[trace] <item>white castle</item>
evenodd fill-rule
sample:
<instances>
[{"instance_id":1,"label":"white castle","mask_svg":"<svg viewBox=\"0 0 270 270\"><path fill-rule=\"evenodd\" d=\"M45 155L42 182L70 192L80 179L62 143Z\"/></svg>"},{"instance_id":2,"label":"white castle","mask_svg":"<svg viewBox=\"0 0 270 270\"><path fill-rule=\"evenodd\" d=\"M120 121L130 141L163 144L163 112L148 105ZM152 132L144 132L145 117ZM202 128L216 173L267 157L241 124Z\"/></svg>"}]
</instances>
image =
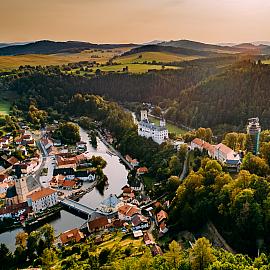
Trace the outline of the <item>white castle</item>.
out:
<instances>
[{"instance_id":1,"label":"white castle","mask_svg":"<svg viewBox=\"0 0 270 270\"><path fill-rule=\"evenodd\" d=\"M159 144L163 143L167 138L168 140L168 131L166 127L166 123L164 119L162 118L160 121L160 125L158 126L153 123L150 123L148 119L147 111L146 110L142 110L141 113L141 120L138 124L138 135L148 138L152 138L152 140Z\"/></svg>"}]
</instances>

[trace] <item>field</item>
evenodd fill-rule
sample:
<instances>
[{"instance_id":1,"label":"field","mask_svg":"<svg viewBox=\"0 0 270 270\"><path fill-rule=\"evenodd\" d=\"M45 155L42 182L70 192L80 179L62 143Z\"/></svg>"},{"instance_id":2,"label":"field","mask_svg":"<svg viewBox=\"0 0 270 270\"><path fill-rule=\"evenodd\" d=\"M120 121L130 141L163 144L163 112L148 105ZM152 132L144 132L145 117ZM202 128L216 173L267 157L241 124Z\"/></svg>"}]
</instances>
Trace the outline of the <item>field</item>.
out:
<instances>
[{"instance_id":1,"label":"field","mask_svg":"<svg viewBox=\"0 0 270 270\"><path fill-rule=\"evenodd\" d=\"M266 59L268 60L263 60L262 63L265 64L270 64L270 59Z\"/></svg>"},{"instance_id":2,"label":"field","mask_svg":"<svg viewBox=\"0 0 270 270\"><path fill-rule=\"evenodd\" d=\"M93 68L94 73L96 69L100 69L101 71L108 72L122 72L124 67L128 66L128 71L134 73L142 73L147 72L147 71L152 69L161 70L162 68L162 66L161 65L137 64L123 64L119 65L110 65L101 67L97 67ZM178 69L178 67L169 66L165 66L165 69Z\"/></svg>"},{"instance_id":3,"label":"field","mask_svg":"<svg viewBox=\"0 0 270 270\"><path fill-rule=\"evenodd\" d=\"M177 126L167 122L166 125L167 128L170 133L181 134L183 134L187 132L186 130L182 129L181 128ZM155 118L151 117L148 117L150 121L154 123L159 125L159 120Z\"/></svg>"},{"instance_id":4,"label":"field","mask_svg":"<svg viewBox=\"0 0 270 270\"><path fill-rule=\"evenodd\" d=\"M17 68L22 65L28 65L35 66L39 65L43 66L50 65L60 65L77 62L84 61L95 61L101 63L106 63L110 59L115 56L119 55L128 50L128 48L120 48L122 49L104 50L89 50L78 53L56 54L47 55L41 54L34 54L11 56L0 56L0 70L5 70Z\"/></svg>"},{"instance_id":5,"label":"field","mask_svg":"<svg viewBox=\"0 0 270 270\"><path fill-rule=\"evenodd\" d=\"M163 52L142 52L144 53L140 53L124 56L119 57L114 60L115 62L124 64L137 62L139 63L156 61L157 62L162 62L167 63L172 62L176 62L188 61L200 58L199 56L191 56L181 55Z\"/></svg>"}]
</instances>

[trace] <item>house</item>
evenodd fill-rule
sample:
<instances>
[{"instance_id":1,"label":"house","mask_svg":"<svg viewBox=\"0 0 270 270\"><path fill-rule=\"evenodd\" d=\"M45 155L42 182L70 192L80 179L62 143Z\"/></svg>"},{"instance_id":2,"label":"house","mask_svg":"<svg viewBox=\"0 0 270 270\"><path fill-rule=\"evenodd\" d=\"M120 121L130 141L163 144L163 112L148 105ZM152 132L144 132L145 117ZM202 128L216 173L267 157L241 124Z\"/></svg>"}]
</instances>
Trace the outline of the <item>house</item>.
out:
<instances>
[{"instance_id":1,"label":"house","mask_svg":"<svg viewBox=\"0 0 270 270\"><path fill-rule=\"evenodd\" d=\"M168 218L168 214L163 210L159 211L156 215L156 219L159 225L162 221L166 221Z\"/></svg>"},{"instance_id":2,"label":"house","mask_svg":"<svg viewBox=\"0 0 270 270\"><path fill-rule=\"evenodd\" d=\"M221 143L217 145L215 145L215 147L214 158L231 168L236 168L234 169L239 170L241 164L241 160L239 154L238 154L233 150L227 146Z\"/></svg>"},{"instance_id":3,"label":"house","mask_svg":"<svg viewBox=\"0 0 270 270\"><path fill-rule=\"evenodd\" d=\"M129 203L123 205L118 208L118 216L120 220L124 220L129 221L131 220L133 215L137 214L141 214L141 209L134 205Z\"/></svg>"},{"instance_id":4,"label":"house","mask_svg":"<svg viewBox=\"0 0 270 270\"><path fill-rule=\"evenodd\" d=\"M47 138L44 137L40 140L46 151L53 146L53 142Z\"/></svg>"},{"instance_id":5,"label":"house","mask_svg":"<svg viewBox=\"0 0 270 270\"><path fill-rule=\"evenodd\" d=\"M0 174L0 183L5 182L7 182L9 179L9 175L5 174Z\"/></svg>"},{"instance_id":6,"label":"house","mask_svg":"<svg viewBox=\"0 0 270 270\"><path fill-rule=\"evenodd\" d=\"M122 197L123 201L128 202L132 201L135 197L135 194L131 187L130 187L127 185L122 188L123 193L122 191Z\"/></svg>"},{"instance_id":7,"label":"house","mask_svg":"<svg viewBox=\"0 0 270 270\"><path fill-rule=\"evenodd\" d=\"M138 124L138 135L144 137L148 138L152 138L153 141L159 144L163 143L164 142L169 138L168 135L168 130L166 127L166 123L164 119L162 119L160 120L160 124L159 126L155 124L150 122L148 119L147 111L146 110L142 110L144 111L141 111L141 120Z\"/></svg>"},{"instance_id":8,"label":"house","mask_svg":"<svg viewBox=\"0 0 270 270\"><path fill-rule=\"evenodd\" d=\"M90 170L87 170L83 171L76 171L75 174L75 178L77 178L83 181L88 181L92 182L96 180L95 179L96 175L92 172L88 171Z\"/></svg>"},{"instance_id":9,"label":"house","mask_svg":"<svg viewBox=\"0 0 270 270\"><path fill-rule=\"evenodd\" d=\"M139 165L139 163L137 159L134 159L132 158L128 155L126 155L125 158L131 165L133 168Z\"/></svg>"},{"instance_id":10,"label":"house","mask_svg":"<svg viewBox=\"0 0 270 270\"><path fill-rule=\"evenodd\" d=\"M64 158L61 156L57 155L56 158L56 162L57 168L69 168L76 169L77 165L77 161L76 158Z\"/></svg>"},{"instance_id":11,"label":"house","mask_svg":"<svg viewBox=\"0 0 270 270\"><path fill-rule=\"evenodd\" d=\"M164 234L168 232L168 229L166 225L165 221L162 221L159 226L159 236L163 236Z\"/></svg>"},{"instance_id":12,"label":"house","mask_svg":"<svg viewBox=\"0 0 270 270\"><path fill-rule=\"evenodd\" d=\"M143 189L143 185L141 181L137 178L133 179L129 179L129 183L132 190L137 191L141 191Z\"/></svg>"},{"instance_id":13,"label":"house","mask_svg":"<svg viewBox=\"0 0 270 270\"><path fill-rule=\"evenodd\" d=\"M147 167L141 167L137 169L137 173L138 175L142 175L146 173L148 173L148 171Z\"/></svg>"},{"instance_id":14,"label":"house","mask_svg":"<svg viewBox=\"0 0 270 270\"><path fill-rule=\"evenodd\" d=\"M6 160L8 164L12 166L18 163L19 161L16 157L12 156Z\"/></svg>"},{"instance_id":15,"label":"house","mask_svg":"<svg viewBox=\"0 0 270 270\"><path fill-rule=\"evenodd\" d=\"M101 216L89 221L87 224L88 230L91 233L100 231L106 229L111 225L111 221L106 217L105 216Z\"/></svg>"},{"instance_id":16,"label":"house","mask_svg":"<svg viewBox=\"0 0 270 270\"><path fill-rule=\"evenodd\" d=\"M18 145L20 146L17 146L17 150L21 152L22 154L22 155L26 156L28 153L26 147L22 145Z\"/></svg>"},{"instance_id":17,"label":"house","mask_svg":"<svg viewBox=\"0 0 270 270\"><path fill-rule=\"evenodd\" d=\"M136 214L132 216L131 221L132 226L132 230L140 230L147 229L149 226L148 219L144 216L140 214Z\"/></svg>"},{"instance_id":18,"label":"house","mask_svg":"<svg viewBox=\"0 0 270 270\"><path fill-rule=\"evenodd\" d=\"M155 244L154 238L153 238L152 234L147 231L145 233L144 231L143 238L145 245L151 245Z\"/></svg>"},{"instance_id":19,"label":"house","mask_svg":"<svg viewBox=\"0 0 270 270\"><path fill-rule=\"evenodd\" d=\"M191 150L197 149L201 151L201 153L204 149L210 157L214 157L214 153L215 149L214 146L207 142L198 138L194 138L196 139L192 140L190 147Z\"/></svg>"},{"instance_id":20,"label":"house","mask_svg":"<svg viewBox=\"0 0 270 270\"><path fill-rule=\"evenodd\" d=\"M152 255L154 256L161 255L162 257L163 253L161 249L158 245L155 244L151 249Z\"/></svg>"},{"instance_id":21,"label":"house","mask_svg":"<svg viewBox=\"0 0 270 270\"><path fill-rule=\"evenodd\" d=\"M54 190L50 188L43 188L40 190L35 192L30 195L27 196L28 205L32 207L34 213L35 212L39 212L44 210L57 204L58 202L58 200L57 191Z\"/></svg>"},{"instance_id":22,"label":"house","mask_svg":"<svg viewBox=\"0 0 270 270\"><path fill-rule=\"evenodd\" d=\"M62 145L61 140L53 140L53 146L54 146L58 147Z\"/></svg>"},{"instance_id":23,"label":"house","mask_svg":"<svg viewBox=\"0 0 270 270\"><path fill-rule=\"evenodd\" d=\"M7 218L17 218L24 214L25 213L30 211L30 210L27 203L26 202L24 203L16 204L3 207L0 208L0 219Z\"/></svg>"},{"instance_id":24,"label":"house","mask_svg":"<svg viewBox=\"0 0 270 270\"><path fill-rule=\"evenodd\" d=\"M65 179L73 179L75 176L75 172L73 168L57 168L53 170L53 176L62 175L63 175L67 178Z\"/></svg>"},{"instance_id":25,"label":"house","mask_svg":"<svg viewBox=\"0 0 270 270\"><path fill-rule=\"evenodd\" d=\"M60 234L60 239L62 244L64 245L68 243L73 242L77 243L84 239L84 235L79 229L75 228L67 231L64 231L66 232Z\"/></svg>"},{"instance_id":26,"label":"house","mask_svg":"<svg viewBox=\"0 0 270 270\"><path fill-rule=\"evenodd\" d=\"M69 190L76 189L77 187L78 182L74 180L59 180L58 183L58 188L63 188L61 189Z\"/></svg>"},{"instance_id":27,"label":"house","mask_svg":"<svg viewBox=\"0 0 270 270\"><path fill-rule=\"evenodd\" d=\"M140 230L135 230L137 231L133 231L133 235L135 238L139 238L139 237L143 236L143 232Z\"/></svg>"},{"instance_id":28,"label":"house","mask_svg":"<svg viewBox=\"0 0 270 270\"><path fill-rule=\"evenodd\" d=\"M0 198L4 198L7 192L7 190L9 186L9 184L5 182L1 182L3 183L0 183Z\"/></svg>"},{"instance_id":29,"label":"house","mask_svg":"<svg viewBox=\"0 0 270 270\"><path fill-rule=\"evenodd\" d=\"M117 212L117 206L119 205L120 201L118 198L115 194L110 194L110 196L100 203L99 207L98 208L101 212L108 213L113 213Z\"/></svg>"}]
</instances>

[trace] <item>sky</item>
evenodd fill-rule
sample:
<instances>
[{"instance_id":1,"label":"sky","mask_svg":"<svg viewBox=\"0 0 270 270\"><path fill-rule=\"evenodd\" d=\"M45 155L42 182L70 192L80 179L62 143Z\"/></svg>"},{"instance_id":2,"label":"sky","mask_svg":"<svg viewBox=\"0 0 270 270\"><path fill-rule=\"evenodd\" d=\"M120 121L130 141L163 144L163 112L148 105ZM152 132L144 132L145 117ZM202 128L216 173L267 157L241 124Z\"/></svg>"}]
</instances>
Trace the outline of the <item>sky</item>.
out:
<instances>
[{"instance_id":1,"label":"sky","mask_svg":"<svg viewBox=\"0 0 270 270\"><path fill-rule=\"evenodd\" d=\"M53 40L78 40L96 43L141 43L153 40L170 40L187 39L210 43L231 42L270 41L270 0L0 0L0 42L8 42L29 41L46 39Z\"/></svg>"}]
</instances>

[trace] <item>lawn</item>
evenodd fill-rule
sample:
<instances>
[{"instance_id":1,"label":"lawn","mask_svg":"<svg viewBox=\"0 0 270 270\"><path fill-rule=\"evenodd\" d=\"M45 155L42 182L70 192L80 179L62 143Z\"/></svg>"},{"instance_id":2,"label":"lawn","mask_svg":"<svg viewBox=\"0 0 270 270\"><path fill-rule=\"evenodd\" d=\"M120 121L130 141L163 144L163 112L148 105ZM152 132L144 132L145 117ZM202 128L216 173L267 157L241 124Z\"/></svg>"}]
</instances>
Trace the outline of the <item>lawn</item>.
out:
<instances>
[{"instance_id":1,"label":"lawn","mask_svg":"<svg viewBox=\"0 0 270 270\"><path fill-rule=\"evenodd\" d=\"M148 190L152 190L153 186L155 182L155 179L149 176L145 176L144 174L143 179L143 181L146 189Z\"/></svg>"},{"instance_id":2,"label":"lawn","mask_svg":"<svg viewBox=\"0 0 270 270\"><path fill-rule=\"evenodd\" d=\"M119 55L128 50L127 48L107 50L89 50L83 51L79 53L74 53L52 54L48 55L40 54L32 54L12 56L0 56L0 70L4 70L17 68L22 65L28 65L35 66L39 65L43 66L50 65L61 65L65 64L78 62L83 61L95 61L101 63L106 63L110 59L115 56Z\"/></svg>"},{"instance_id":3,"label":"lawn","mask_svg":"<svg viewBox=\"0 0 270 270\"><path fill-rule=\"evenodd\" d=\"M152 62L152 61L168 63L171 62L177 62L188 61L200 58L199 56L189 56L176 54L163 52L145 52L141 53L138 53L130 55L125 56L121 56L115 59L114 61L118 63L126 64L135 62L142 63L146 61L148 62Z\"/></svg>"},{"instance_id":4,"label":"lawn","mask_svg":"<svg viewBox=\"0 0 270 270\"><path fill-rule=\"evenodd\" d=\"M0 99L0 116L3 115L8 115L10 110L10 104L11 106L10 102L6 101L7 100Z\"/></svg>"},{"instance_id":5,"label":"lawn","mask_svg":"<svg viewBox=\"0 0 270 270\"><path fill-rule=\"evenodd\" d=\"M177 126L170 123L166 123L166 126L169 132L172 133L179 134L183 134L187 132L187 131ZM150 121L158 125L159 125L159 119L157 119L153 117L148 117Z\"/></svg>"}]
</instances>

